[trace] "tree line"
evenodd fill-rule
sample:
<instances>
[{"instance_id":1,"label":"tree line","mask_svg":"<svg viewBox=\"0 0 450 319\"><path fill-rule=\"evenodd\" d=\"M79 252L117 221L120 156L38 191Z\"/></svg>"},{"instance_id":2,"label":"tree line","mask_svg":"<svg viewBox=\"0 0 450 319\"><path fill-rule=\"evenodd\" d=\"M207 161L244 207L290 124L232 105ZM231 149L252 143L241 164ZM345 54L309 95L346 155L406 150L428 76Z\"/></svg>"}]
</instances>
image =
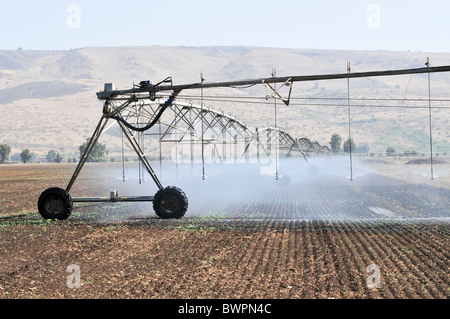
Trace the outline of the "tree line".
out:
<instances>
[{"instance_id":1,"label":"tree line","mask_svg":"<svg viewBox=\"0 0 450 319\"><path fill-rule=\"evenodd\" d=\"M338 134L333 134L329 143L331 147L331 151L336 154L341 152L341 148L345 153L350 153L350 151L357 153L361 153L368 154L370 150L369 144L365 143L357 146L355 142L349 138L342 144L342 137ZM388 146L385 152L386 156L390 157L397 156L420 156L419 152L416 150L410 150L408 149L399 154L392 146ZM444 155L448 155L445 152Z\"/></svg>"},{"instance_id":2,"label":"tree line","mask_svg":"<svg viewBox=\"0 0 450 319\"><path fill-rule=\"evenodd\" d=\"M363 143L359 145L356 145L355 141L349 138L342 143L343 139L339 134L332 134L330 141L331 151L336 154L341 152L341 150L346 153L350 153L350 151L357 153L361 153L368 154L370 150L368 143ZM103 162L108 161L106 156L109 152L105 144L97 142L93 148L87 160L89 162ZM416 150L405 150L401 155L392 147L388 147L386 150L386 156L418 156L419 152ZM46 156L46 160L50 163L58 163L62 162L63 158L62 154L54 150L49 150ZM11 152L11 146L4 144L0 144L0 164L4 164L8 159ZM21 161L25 163L29 162L33 156L33 153L28 149L24 149L20 154ZM79 146L78 149L80 153L80 158L86 149L90 139L88 138L85 143ZM75 157L71 159L74 163L80 159Z\"/></svg>"},{"instance_id":3,"label":"tree line","mask_svg":"<svg viewBox=\"0 0 450 319\"><path fill-rule=\"evenodd\" d=\"M97 142L94 146L87 160L89 162L104 162L108 160L106 156L109 152L105 144ZM61 153L54 150L49 150L45 157L48 163L62 163L63 157ZM5 164L8 160L11 153L11 147L6 144L0 144L0 164ZM21 162L26 163L30 162L34 154L27 148L20 153ZM86 149L90 139L88 138L86 142L79 146L78 148L80 152L80 158ZM79 160L75 156L71 161L75 162Z\"/></svg>"},{"instance_id":4,"label":"tree line","mask_svg":"<svg viewBox=\"0 0 450 319\"><path fill-rule=\"evenodd\" d=\"M11 148L10 146L5 144L1 144L0 147L0 164L4 164L7 160L8 159L11 152ZM29 149L24 149L20 154L20 156L22 160L23 163L27 163L32 157L33 155Z\"/></svg>"},{"instance_id":5,"label":"tree line","mask_svg":"<svg viewBox=\"0 0 450 319\"><path fill-rule=\"evenodd\" d=\"M355 141L349 138L350 139L345 140L343 144L343 151L346 153L354 152L359 153L369 153L370 148L368 144L364 143L358 146L356 145ZM338 153L341 152L342 137L338 134L333 134L329 143L331 147L331 151L334 153Z\"/></svg>"}]
</instances>

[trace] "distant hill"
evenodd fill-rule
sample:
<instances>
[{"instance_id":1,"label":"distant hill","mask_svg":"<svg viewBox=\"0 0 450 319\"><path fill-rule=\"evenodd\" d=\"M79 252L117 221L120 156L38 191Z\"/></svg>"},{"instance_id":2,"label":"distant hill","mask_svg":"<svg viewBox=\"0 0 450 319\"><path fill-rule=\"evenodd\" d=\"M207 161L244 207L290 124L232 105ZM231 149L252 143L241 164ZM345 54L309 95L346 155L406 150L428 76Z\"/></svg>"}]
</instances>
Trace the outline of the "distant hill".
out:
<instances>
[{"instance_id":1,"label":"distant hill","mask_svg":"<svg viewBox=\"0 0 450 319\"><path fill-rule=\"evenodd\" d=\"M80 84L70 83L66 83L58 81L50 82L52 81L40 81L38 82L30 82L22 84L12 87L0 90L0 101L2 101L2 104L10 104L17 100L36 99L45 99L55 97L60 97L77 93L82 91L88 87Z\"/></svg>"},{"instance_id":2,"label":"distant hill","mask_svg":"<svg viewBox=\"0 0 450 319\"><path fill-rule=\"evenodd\" d=\"M150 80L155 83L171 75L175 84L198 83L202 72L208 82L225 81L252 78L270 77L272 68L276 68L278 76L342 73L346 72L347 62L351 62L353 72L423 67L428 56L433 65L450 65L450 53L370 51L297 50L293 49L252 47L175 47L149 46L145 47L94 47L65 51L0 51L0 108L2 112L0 131L0 144L9 144L16 153L27 147L42 157L51 149L59 150L70 156L76 155L78 148L92 133L101 115L102 103L96 99L96 92L103 89L103 83L114 82L117 88L128 88L142 80ZM357 107L369 103L363 100L352 100L352 133L356 143L368 143L372 152L384 152L389 145L397 149L416 149L420 152L426 152L428 133L428 113L427 109L390 108L386 105L400 105L404 106L427 105L426 102L404 102L403 99L426 99L428 95L427 75L423 75L372 78L351 80L350 93L352 98L377 99L372 105L384 107ZM347 81L337 80L294 83L292 104L288 107L279 105L279 124L294 136L306 136L327 145L332 134L337 133L346 139L348 132L347 101L322 99L347 98ZM263 126L273 123L273 104L225 103L211 102L211 106L237 116L251 126ZM437 151L450 151L450 109L435 109L433 113L433 134L436 140ZM432 99L450 99L450 74L432 74ZM205 96L223 95L244 97L249 96L265 98L263 85L245 89L218 89L205 91ZM104 137L104 141L113 152L120 150L120 138L111 134ZM187 99L190 92L183 92L181 99ZM444 102L434 102L434 105L445 106ZM396 99L393 103L378 99Z\"/></svg>"}]
</instances>

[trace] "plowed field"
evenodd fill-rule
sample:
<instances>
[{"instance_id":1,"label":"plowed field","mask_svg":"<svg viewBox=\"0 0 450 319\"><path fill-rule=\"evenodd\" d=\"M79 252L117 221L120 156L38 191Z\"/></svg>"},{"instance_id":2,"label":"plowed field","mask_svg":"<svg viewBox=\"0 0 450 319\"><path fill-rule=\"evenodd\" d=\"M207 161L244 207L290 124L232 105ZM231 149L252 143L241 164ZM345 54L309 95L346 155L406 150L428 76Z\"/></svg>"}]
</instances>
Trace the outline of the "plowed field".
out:
<instances>
[{"instance_id":1,"label":"plowed field","mask_svg":"<svg viewBox=\"0 0 450 319\"><path fill-rule=\"evenodd\" d=\"M274 180L263 178L250 186L249 181L233 179L234 185L225 185L220 177L210 176L206 182L196 178L171 181L186 190L190 203L188 213L181 220L161 220L154 214L150 203L75 204L72 214L67 221L44 221L37 212L37 199L42 191L51 186L65 187L74 169L73 164L0 165L0 298L168 298L172 299L261 298L283 299L320 298L446 299L450 297L449 261L450 257L450 192L448 188L408 182L374 173L358 177L352 182L335 175L319 174L302 182L292 179L288 184L273 186ZM110 190L117 189L120 195L153 195L156 190L148 180L142 187L128 174L130 184L122 182L121 170L111 164L87 164L71 192L72 196L108 196ZM71 288L68 281L73 274L71 264L79 267L80 288ZM108 176L107 171L114 168L113 174ZM375 265L380 272L372 272Z\"/></svg>"}]
</instances>

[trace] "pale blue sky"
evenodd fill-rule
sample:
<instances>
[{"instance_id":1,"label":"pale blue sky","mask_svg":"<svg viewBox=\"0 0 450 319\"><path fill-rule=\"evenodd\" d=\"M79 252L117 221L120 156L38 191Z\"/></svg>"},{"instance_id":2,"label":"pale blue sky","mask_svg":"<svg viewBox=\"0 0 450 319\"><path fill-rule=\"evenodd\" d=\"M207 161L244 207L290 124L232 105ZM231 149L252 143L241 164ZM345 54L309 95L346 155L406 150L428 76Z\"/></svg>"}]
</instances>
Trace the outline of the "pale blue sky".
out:
<instances>
[{"instance_id":1,"label":"pale blue sky","mask_svg":"<svg viewBox=\"0 0 450 319\"><path fill-rule=\"evenodd\" d=\"M292 0L277 1L259 0L173 0L147 1L129 0L125 1L109 0L22 0L8 1L2 0L0 6L0 49L70 49L92 46L168 45L173 46L191 46L240 45L308 49L385 50L435 52L450 52L450 0L430 0L426 1L406 0L312 0L308 1Z\"/></svg>"}]
</instances>

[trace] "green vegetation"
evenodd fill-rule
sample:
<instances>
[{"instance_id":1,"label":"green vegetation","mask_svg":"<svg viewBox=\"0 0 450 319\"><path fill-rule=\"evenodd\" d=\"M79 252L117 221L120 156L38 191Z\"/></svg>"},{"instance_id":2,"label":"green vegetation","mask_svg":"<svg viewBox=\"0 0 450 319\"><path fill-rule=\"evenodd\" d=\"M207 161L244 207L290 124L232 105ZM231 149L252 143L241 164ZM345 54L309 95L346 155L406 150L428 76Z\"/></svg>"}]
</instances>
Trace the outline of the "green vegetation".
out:
<instances>
[{"instance_id":1,"label":"green vegetation","mask_svg":"<svg viewBox=\"0 0 450 319\"><path fill-rule=\"evenodd\" d=\"M343 143L343 148L344 152L349 153L350 151L350 146L351 144L351 149L352 151L357 153L368 154L370 150L370 147L368 143L363 143L357 147L356 143L352 140L350 145L350 139L348 139ZM331 149L333 153L339 153L341 149L341 147L342 137L338 134L333 134L329 143L331 147Z\"/></svg>"},{"instance_id":2,"label":"green vegetation","mask_svg":"<svg viewBox=\"0 0 450 319\"><path fill-rule=\"evenodd\" d=\"M1 144L0 147L0 164L4 164L9 155L11 151L11 147L10 146L5 144Z\"/></svg>"},{"instance_id":3,"label":"green vegetation","mask_svg":"<svg viewBox=\"0 0 450 319\"><path fill-rule=\"evenodd\" d=\"M386 150L386 156L390 157L395 156L396 152L396 150L394 148L390 147L389 146Z\"/></svg>"},{"instance_id":4,"label":"green vegetation","mask_svg":"<svg viewBox=\"0 0 450 319\"><path fill-rule=\"evenodd\" d=\"M8 226L21 225L48 225L55 221L41 219L36 212L31 212L23 211L19 213L11 215L0 215L0 230Z\"/></svg>"},{"instance_id":5,"label":"green vegetation","mask_svg":"<svg viewBox=\"0 0 450 319\"><path fill-rule=\"evenodd\" d=\"M404 156L418 156L419 154L420 153L416 150L405 150L404 152Z\"/></svg>"},{"instance_id":6,"label":"green vegetation","mask_svg":"<svg viewBox=\"0 0 450 319\"><path fill-rule=\"evenodd\" d=\"M349 151L355 151L356 149L356 145L354 141L355 140L348 139L343 143L344 152L349 153L351 152Z\"/></svg>"},{"instance_id":7,"label":"green vegetation","mask_svg":"<svg viewBox=\"0 0 450 319\"><path fill-rule=\"evenodd\" d=\"M394 127L389 130L383 133L380 137L376 144L381 145L393 145L397 148L403 148L400 146L410 145L414 145L414 147L420 150L428 150L430 141L429 140L429 135L427 131L423 129L412 129L401 127ZM433 149L438 152L440 151L443 152L450 149L450 142L445 140L441 140L433 139Z\"/></svg>"},{"instance_id":8,"label":"green vegetation","mask_svg":"<svg viewBox=\"0 0 450 319\"><path fill-rule=\"evenodd\" d=\"M360 145L356 148L356 152L359 153L369 153L370 149L369 145L367 144L369 143L364 143Z\"/></svg>"},{"instance_id":9,"label":"green vegetation","mask_svg":"<svg viewBox=\"0 0 450 319\"><path fill-rule=\"evenodd\" d=\"M106 162L107 160L106 156L109 152L107 149L105 144L99 143L97 140L97 142L92 149L87 160L87 162ZM89 137L86 142L79 147L80 153L80 158L84 153L90 141Z\"/></svg>"},{"instance_id":10,"label":"green vegetation","mask_svg":"<svg viewBox=\"0 0 450 319\"><path fill-rule=\"evenodd\" d=\"M51 150L47 153L46 158L49 163L54 163L52 162L59 163L62 161L62 157L60 153L53 150Z\"/></svg>"},{"instance_id":11,"label":"green vegetation","mask_svg":"<svg viewBox=\"0 0 450 319\"><path fill-rule=\"evenodd\" d=\"M24 149L20 155L21 158L23 163L26 163L32 158L32 154L29 149Z\"/></svg>"},{"instance_id":12,"label":"green vegetation","mask_svg":"<svg viewBox=\"0 0 450 319\"><path fill-rule=\"evenodd\" d=\"M330 144L332 152L334 153L338 153L340 149L341 145L342 139L339 134L333 134L331 138Z\"/></svg>"}]
</instances>

